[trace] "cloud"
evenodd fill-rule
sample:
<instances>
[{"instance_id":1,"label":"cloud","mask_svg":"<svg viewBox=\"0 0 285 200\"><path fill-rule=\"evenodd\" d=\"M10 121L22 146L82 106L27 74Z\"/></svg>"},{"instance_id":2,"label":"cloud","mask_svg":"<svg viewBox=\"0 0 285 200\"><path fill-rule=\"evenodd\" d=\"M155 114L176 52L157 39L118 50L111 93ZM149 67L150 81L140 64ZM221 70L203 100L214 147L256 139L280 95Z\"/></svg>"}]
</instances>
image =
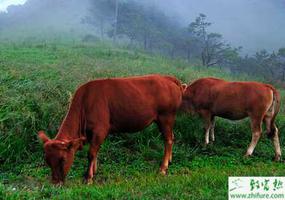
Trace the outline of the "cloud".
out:
<instances>
[{"instance_id":1,"label":"cloud","mask_svg":"<svg viewBox=\"0 0 285 200\"><path fill-rule=\"evenodd\" d=\"M0 3L0 12L5 12L7 11L7 7L11 5L19 5L23 4L28 0L1 0Z\"/></svg>"}]
</instances>

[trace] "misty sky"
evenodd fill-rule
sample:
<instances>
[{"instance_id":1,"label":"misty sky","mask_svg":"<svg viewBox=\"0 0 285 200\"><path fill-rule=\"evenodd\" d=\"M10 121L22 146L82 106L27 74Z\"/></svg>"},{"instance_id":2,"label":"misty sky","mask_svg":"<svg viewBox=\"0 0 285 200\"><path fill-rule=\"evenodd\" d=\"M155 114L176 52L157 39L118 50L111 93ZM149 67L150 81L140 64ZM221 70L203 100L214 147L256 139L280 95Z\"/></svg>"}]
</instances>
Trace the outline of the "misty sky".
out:
<instances>
[{"instance_id":1,"label":"misty sky","mask_svg":"<svg viewBox=\"0 0 285 200\"><path fill-rule=\"evenodd\" d=\"M173 16L178 16L181 21L185 25L194 20L199 13L205 13L208 17L208 21L214 22L210 31L222 33L226 40L235 46L243 46L244 48L243 52L248 52L253 53L258 50L264 49L273 50L285 46L285 0L174 0L147 0L151 3L154 3L158 5L167 13Z\"/></svg>"},{"instance_id":2,"label":"misty sky","mask_svg":"<svg viewBox=\"0 0 285 200\"><path fill-rule=\"evenodd\" d=\"M208 21L213 22L211 29L212 32L217 32L223 34L225 40L234 46L243 46L244 48L243 53L249 53L251 54L259 50L265 49L272 51L285 46L285 0L136 0L140 2L151 5L156 5L168 15L174 17L180 21L182 25L186 26L196 18L201 13L208 15ZM7 6L14 4L22 4L27 0L0 0L0 12L6 10ZM77 0L79 1L71 1L79 4L73 8L78 12L82 12L82 16L86 14L84 10L88 10L89 6L88 1ZM84 7L87 9L78 9ZM53 17L53 14L47 18Z\"/></svg>"},{"instance_id":3,"label":"misty sky","mask_svg":"<svg viewBox=\"0 0 285 200\"><path fill-rule=\"evenodd\" d=\"M6 11L6 10L9 5L16 5L23 4L28 0L0 0L0 12Z\"/></svg>"}]
</instances>

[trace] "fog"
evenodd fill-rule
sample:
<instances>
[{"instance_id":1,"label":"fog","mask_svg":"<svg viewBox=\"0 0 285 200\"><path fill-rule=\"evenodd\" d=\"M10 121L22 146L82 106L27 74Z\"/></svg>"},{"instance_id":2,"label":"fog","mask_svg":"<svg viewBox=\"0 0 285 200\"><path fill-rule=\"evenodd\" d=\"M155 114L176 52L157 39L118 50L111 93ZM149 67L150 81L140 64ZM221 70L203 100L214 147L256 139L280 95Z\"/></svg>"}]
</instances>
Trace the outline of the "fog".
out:
<instances>
[{"instance_id":1,"label":"fog","mask_svg":"<svg viewBox=\"0 0 285 200\"><path fill-rule=\"evenodd\" d=\"M7 8L8 13L4 12L0 13L0 29L2 33L0 36L2 40L7 38L20 39L28 37L47 38L57 38L66 36L67 32L70 35L75 35L79 33L86 32L88 29L81 22L83 17L87 15L88 10L89 0L80 0L80 3L76 0L27 0L24 5L12 5Z\"/></svg>"},{"instance_id":2,"label":"fog","mask_svg":"<svg viewBox=\"0 0 285 200\"><path fill-rule=\"evenodd\" d=\"M207 15L207 20L213 23L209 31L221 33L226 41L235 46L243 46L243 53L253 53L259 50L264 49L271 51L285 46L285 0L174 0L147 0L138 2L151 6L157 6L167 15L177 20L177 22L184 26L188 26L200 12ZM43 29L56 34L57 31L62 32L67 31L80 32L85 31L90 33L95 30L81 23L83 17L88 15L91 0L29 0L22 6L12 6L8 8L8 13L1 13L0 22L2 34L11 35L21 36L23 32L32 32L41 35ZM121 0L122 2L127 0Z\"/></svg>"},{"instance_id":3,"label":"fog","mask_svg":"<svg viewBox=\"0 0 285 200\"><path fill-rule=\"evenodd\" d=\"M147 4L153 4L158 6L168 14L177 19L184 25L188 25L199 13L203 13L207 15L208 21L212 22L211 31L221 33L227 41L236 46L243 46L243 51L246 53L253 53L259 50L265 49L270 50L274 50L285 46L285 0L174 0L147 0Z\"/></svg>"}]
</instances>

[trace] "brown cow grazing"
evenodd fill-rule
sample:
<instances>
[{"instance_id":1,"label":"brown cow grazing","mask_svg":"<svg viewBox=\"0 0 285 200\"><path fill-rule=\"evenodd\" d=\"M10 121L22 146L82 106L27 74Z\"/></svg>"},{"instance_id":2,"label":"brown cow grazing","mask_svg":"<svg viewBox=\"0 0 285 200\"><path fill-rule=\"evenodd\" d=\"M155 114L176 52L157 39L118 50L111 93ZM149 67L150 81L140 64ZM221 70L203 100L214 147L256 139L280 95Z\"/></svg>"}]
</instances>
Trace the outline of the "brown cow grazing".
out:
<instances>
[{"instance_id":1,"label":"brown cow grazing","mask_svg":"<svg viewBox=\"0 0 285 200\"><path fill-rule=\"evenodd\" d=\"M173 128L176 111L180 107L182 100L182 84L175 78L170 76L153 75L141 76L126 78L116 78L96 80L86 83L77 89L72 101L68 112L55 138L51 140L41 131L38 135L44 144L45 159L52 171L52 179L53 183L62 184L73 162L74 156L77 150L81 148L86 138L90 145L88 156L89 163L85 179L87 183L90 183L97 169L97 154L101 144L109 133L126 132L136 132L141 130L148 126L153 122L157 124L165 139L165 145L163 161L160 167L161 174L167 174L168 165L172 158Z\"/></svg>"},{"instance_id":2,"label":"brown cow grazing","mask_svg":"<svg viewBox=\"0 0 285 200\"><path fill-rule=\"evenodd\" d=\"M262 121L266 124L267 135L272 138L275 150L275 160L278 161L281 157L281 153L279 141L278 130L275 124L275 120L280 108L280 96L278 91L270 85L256 82L229 82L215 78L201 78L188 85L184 92L182 106L187 111L198 113L205 121L205 127L206 131L205 138L205 143L209 144L209 135L211 132L211 140L214 141L214 120L215 116L233 120L239 120L249 116L251 122L252 136L252 140L246 152L246 156L251 156L261 135L262 129Z\"/></svg>"}]
</instances>

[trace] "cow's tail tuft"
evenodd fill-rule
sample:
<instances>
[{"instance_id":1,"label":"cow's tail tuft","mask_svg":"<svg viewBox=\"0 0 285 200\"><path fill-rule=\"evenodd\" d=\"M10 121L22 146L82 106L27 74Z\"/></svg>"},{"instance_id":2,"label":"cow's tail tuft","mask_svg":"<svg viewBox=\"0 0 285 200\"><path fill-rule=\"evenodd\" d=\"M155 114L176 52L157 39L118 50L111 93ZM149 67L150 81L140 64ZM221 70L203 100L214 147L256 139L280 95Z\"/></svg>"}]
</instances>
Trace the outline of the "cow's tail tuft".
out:
<instances>
[{"instance_id":1,"label":"cow's tail tuft","mask_svg":"<svg viewBox=\"0 0 285 200\"><path fill-rule=\"evenodd\" d=\"M273 99L272 106L274 110L274 111L271 121L271 130L269 134L268 133L268 137L272 138L276 133L278 130L275 124L275 120L278 113L279 113L281 101L281 97L280 94L274 87L270 86L271 91L272 89L273 95Z\"/></svg>"}]
</instances>

